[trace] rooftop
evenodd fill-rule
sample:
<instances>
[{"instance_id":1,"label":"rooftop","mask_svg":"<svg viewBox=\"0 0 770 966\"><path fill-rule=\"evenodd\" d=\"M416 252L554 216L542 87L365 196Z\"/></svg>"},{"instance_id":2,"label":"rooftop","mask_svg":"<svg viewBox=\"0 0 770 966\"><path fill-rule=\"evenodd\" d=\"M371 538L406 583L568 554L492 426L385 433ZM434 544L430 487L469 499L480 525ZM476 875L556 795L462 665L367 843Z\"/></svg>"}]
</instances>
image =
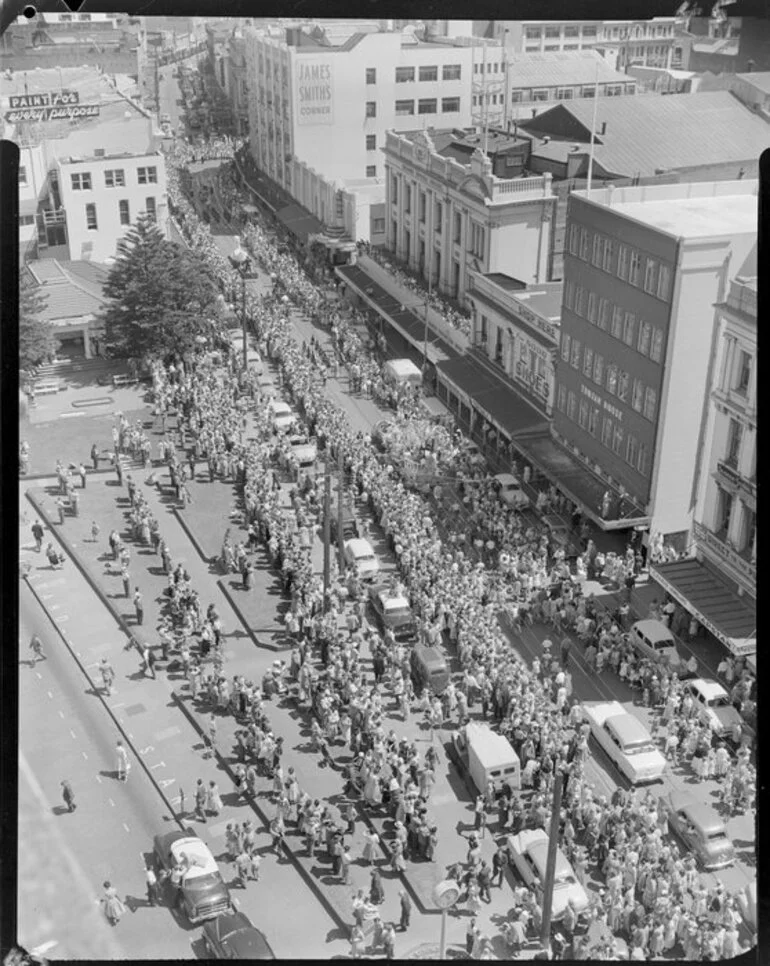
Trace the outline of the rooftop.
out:
<instances>
[{"instance_id":1,"label":"rooftop","mask_svg":"<svg viewBox=\"0 0 770 966\"><path fill-rule=\"evenodd\" d=\"M770 71L758 72L744 73L736 75L738 79L742 80L752 85L765 94L770 94Z\"/></svg>"},{"instance_id":2,"label":"rooftop","mask_svg":"<svg viewBox=\"0 0 770 966\"><path fill-rule=\"evenodd\" d=\"M515 299L525 305L535 313L551 322L559 322L561 318L562 295L563 283L559 282L541 283L530 289L519 291L514 291L512 294Z\"/></svg>"},{"instance_id":3,"label":"rooftop","mask_svg":"<svg viewBox=\"0 0 770 966\"><path fill-rule=\"evenodd\" d=\"M600 84L633 82L634 78L626 74L615 71L600 54L593 50L571 52L552 52L520 54L513 56L510 61L509 82L513 89L521 88L584 85L594 84L597 80Z\"/></svg>"},{"instance_id":4,"label":"rooftop","mask_svg":"<svg viewBox=\"0 0 770 966\"><path fill-rule=\"evenodd\" d=\"M99 314L106 300L101 291L108 277L108 272L103 266L84 261L59 261L55 259L43 259L25 263L29 273L42 290L43 306L40 315L42 320L52 322L65 322L70 319Z\"/></svg>"}]
</instances>

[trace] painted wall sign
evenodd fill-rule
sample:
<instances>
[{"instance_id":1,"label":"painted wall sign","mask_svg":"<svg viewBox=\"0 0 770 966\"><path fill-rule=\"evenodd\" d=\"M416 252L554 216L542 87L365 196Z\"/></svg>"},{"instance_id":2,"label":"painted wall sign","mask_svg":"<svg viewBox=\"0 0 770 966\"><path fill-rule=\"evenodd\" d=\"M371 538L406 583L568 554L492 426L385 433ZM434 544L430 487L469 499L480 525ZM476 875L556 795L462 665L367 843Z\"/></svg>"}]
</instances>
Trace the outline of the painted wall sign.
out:
<instances>
[{"instance_id":1,"label":"painted wall sign","mask_svg":"<svg viewBox=\"0 0 770 966\"><path fill-rule=\"evenodd\" d=\"M79 93L74 91L61 91L57 92L49 92L36 94L14 95L9 96L9 107L13 110L18 109L54 107L79 104Z\"/></svg>"},{"instance_id":2,"label":"painted wall sign","mask_svg":"<svg viewBox=\"0 0 770 966\"><path fill-rule=\"evenodd\" d=\"M100 116L100 105L69 105L67 106L55 106L36 108L28 108L9 111L5 113L5 120L9 123L18 123L24 121L44 122L49 120L72 119Z\"/></svg>"},{"instance_id":3,"label":"painted wall sign","mask_svg":"<svg viewBox=\"0 0 770 966\"><path fill-rule=\"evenodd\" d=\"M332 65L328 63L309 63L303 58L298 61L296 79L297 101L296 120L299 125L325 124L330 125L334 123L333 101L333 84Z\"/></svg>"}]
</instances>

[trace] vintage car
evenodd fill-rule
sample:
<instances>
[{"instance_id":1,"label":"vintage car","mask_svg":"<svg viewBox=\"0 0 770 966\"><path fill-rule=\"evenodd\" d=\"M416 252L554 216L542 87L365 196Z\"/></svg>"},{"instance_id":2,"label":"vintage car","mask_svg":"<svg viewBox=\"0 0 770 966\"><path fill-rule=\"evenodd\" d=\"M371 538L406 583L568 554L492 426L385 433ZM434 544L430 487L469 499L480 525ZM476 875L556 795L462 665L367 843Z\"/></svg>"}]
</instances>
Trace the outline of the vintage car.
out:
<instances>
[{"instance_id":1,"label":"vintage car","mask_svg":"<svg viewBox=\"0 0 770 966\"><path fill-rule=\"evenodd\" d=\"M271 399L269 405L269 409L271 416L271 421L274 428L280 431L288 431L293 427L297 419L296 415L291 408L288 403L279 399Z\"/></svg>"},{"instance_id":2,"label":"vintage car","mask_svg":"<svg viewBox=\"0 0 770 966\"><path fill-rule=\"evenodd\" d=\"M545 878L549 836L543 828L524 829L517 834L508 836L507 847L510 862L527 886L534 890L537 899L542 908L543 886ZM557 848L552 906L552 920L556 921L562 918L570 900L577 914L587 909L589 903L586 891L577 879L571 865L562 851Z\"/></svg>"},{"instance_id":3,"label":"vintage car","mask_svg":"<svg viewBox=\"0 0 770 966\"><path fill-rule=\"evenodd\" d=\"M656 748L650 735L643 723L634 715L626 710L621 703L616 701L602 702L584 702L583 712L591 730L591 734L626 779L633 785L661 780L666 767L666 759L660 750Z\"/></svg>"},{"instance_id":4,"label":"vintage car","mask_svg":"<svg viewBox=\"0 0 770 966\"><path fill-rule=\"evenodd\" d=\"M675 640L670 631L663 622L655 619L643 619L634 623L630 629L629 639L633 647L643 656L665 664L676 671L681 679L680 670L684 670L684 664L678 653Z\"/></svg>"},{"instance_id":5,"label":"vintage car","mask_svg":"<svg viewBox=\"0 0 770 966\"><path fill-rule=\"evenodd\" d=\"M672 791L668 794L660 797L659 806L666 813L670 828L689 850L693 852L704 869L711 870L723 868L733 864L735 857L735 848L727 833L725 824L714 809L687 792Z\"/></svg>"},{"instance_id":6,"label":"vintage car","mask_svg":"<svg viewBox=\"0 0 770 966\"><path fill-rule=\"evenodd\" d=\"M361 579L372 580L379 574L380 568L378 559L369 541L359 538L344 541L344 557L347 564L353 568Z\"/></svg>"},{"instance_id":7,"label":"vintage car","mask_svg":"<svg viewBox=\"0 0 770 966\"><path fill-rule=\"evenodd\" d=\"M411 609L409 601L405 596L390 594L386 585L377 585L369 588L369 599L378 626L383 630L390 628L398 641L412 639L415 635L415 626L414 615Z\"/></svg>"},{"instance_id":8,"label":"vintage car","mask_svg":"<svg viewBox=\"0 0 770 966\"><path fill-rule=\"evenodd\" d=\"M499 473L494 476L495 487L497 491L498 497L504 503L516 509L524 509L530 505L530 500L524 492L520 482L513 474L507 473Z\"/></svg>"},{"instance_id":9,"label":"vintage car","mask_svg":"<svg viewBox=\"0 0 770 966\"><path fill-rule=\"evenodd\" d=\"M302 435L290 435L289 442L292 452L300 467L304 468L313 466L317 458L317 447L315 442Z\"/></svg>"},{"instance_id":10,"label":"vintage car","mask_svg":"<svg viewBox=\"0 0 770 966\"><path fill-rule=\"evenodd\" d=\"M207 953L211 958L243 960L272 960L276 958L267 940L260 930L253 926L247 916L239 910L219 917L205 923L203 929L203 938Z\"/></svg>"},{"instance_id":11,"label":"vintage car","mask_svg":"<svg viewBox=\"0 0 770 966\"><path fill-rule=\"evenodd\" d=\"M231 910L231 897L214 858L208 847L191 828L183 831L177 830L154 836L154 852L161 871L169 872L177 865L184 869L181 885L181 906L191 923L196 924Z\"/></svg>"},{"instance_id":12,"label":"vintage car","mask_svg":"<svg viewBox=\"0 0 770 966\"><path fill-rule=\"evenodd\" d=\"M694 678L685 683L684 692L690 694L698 711L698 719L709 725L716 737L731 736L735 723L743 727L743 720L739 712L732 704L728 693L723 686L714 680L699 678Z\"/></svg>"}]
</instances>

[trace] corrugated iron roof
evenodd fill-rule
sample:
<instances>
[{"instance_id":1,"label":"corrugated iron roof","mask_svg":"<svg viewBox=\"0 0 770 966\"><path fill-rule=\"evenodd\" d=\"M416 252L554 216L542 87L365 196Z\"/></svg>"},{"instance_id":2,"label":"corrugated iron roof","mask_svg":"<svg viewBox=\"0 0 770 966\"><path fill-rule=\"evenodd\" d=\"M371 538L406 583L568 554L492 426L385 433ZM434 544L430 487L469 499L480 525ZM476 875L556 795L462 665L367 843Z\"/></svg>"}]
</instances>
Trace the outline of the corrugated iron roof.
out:
<instances>
[{"instance_id":1,"label":"corrugated iron roof","mask_svg":"<svg viewBox=\"0 0 770 966\"><path fill-rule=\"evenodd\" d=\"M600 84L633 82L635 78L614 70L601 55L592 50L572 52L549 52L525 54L517 54L511 58L509 70L509 83L512 89L583 85L593 84L597 79Z\"/></svg>"},{"instance_id":2,"label":"corrugated iron roof","mask_svg":"<svg viewBox=\"0 0 770 966\"><path fill-rule=\"evenodd\" d=\"M44 299L40 317L46 321L60 321L99 313L106 300L102 293L102 288L108 274L102 267L81 261L69 261L61 263L55 259L42 259L26 263L26 267L40 288Z\"/></svg>"}]
</instances>

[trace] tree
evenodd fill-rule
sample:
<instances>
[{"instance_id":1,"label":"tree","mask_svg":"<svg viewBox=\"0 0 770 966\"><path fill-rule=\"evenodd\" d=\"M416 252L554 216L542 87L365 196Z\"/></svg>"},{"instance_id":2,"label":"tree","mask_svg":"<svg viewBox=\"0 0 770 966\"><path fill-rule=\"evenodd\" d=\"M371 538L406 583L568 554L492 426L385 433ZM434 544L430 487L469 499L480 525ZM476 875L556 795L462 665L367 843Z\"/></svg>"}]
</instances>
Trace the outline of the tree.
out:
<instances>
[{"instance_id":1,"label":"tree","mask_svg":"<svg viewBox=\"0 0 770 966\"><path fill-rule=\"evenodd\" d=\"M39 317L45 307L46 297L25 271L21 273L19 287L19 366L21 370L33 369L55 355L56 342L53 325Z\"/></svg>"},{"instance_id":2,"label":"tree","mask_svg":"<svg viewBox=\"0 0 770 966\"><path fill-rule=\"evenodd\" d=\"M118 254L103 290L110 302L101 315L105 328L105 341L108 354L114 357L150 358L183 353L194 349L201 337L212 338L220 309L216 282L207 264L197 255L178 244L167 240L151 219L143 216L118 245Z\"/></svg>"}]
</instances>

